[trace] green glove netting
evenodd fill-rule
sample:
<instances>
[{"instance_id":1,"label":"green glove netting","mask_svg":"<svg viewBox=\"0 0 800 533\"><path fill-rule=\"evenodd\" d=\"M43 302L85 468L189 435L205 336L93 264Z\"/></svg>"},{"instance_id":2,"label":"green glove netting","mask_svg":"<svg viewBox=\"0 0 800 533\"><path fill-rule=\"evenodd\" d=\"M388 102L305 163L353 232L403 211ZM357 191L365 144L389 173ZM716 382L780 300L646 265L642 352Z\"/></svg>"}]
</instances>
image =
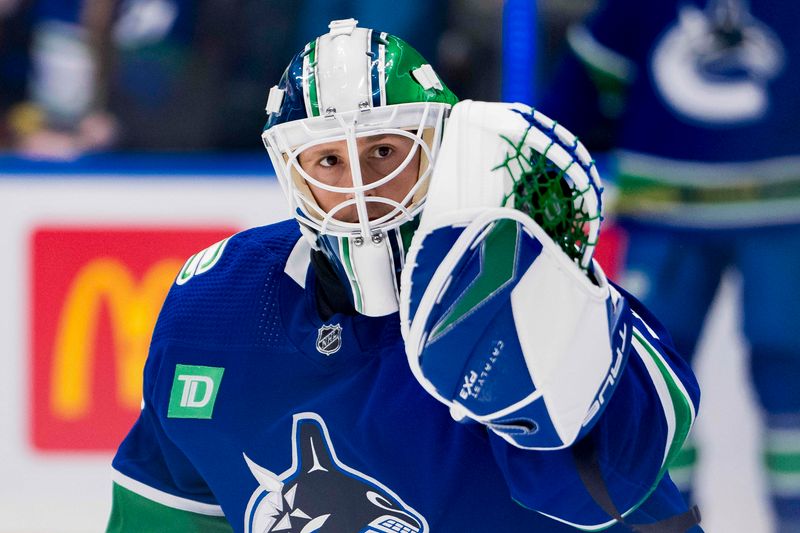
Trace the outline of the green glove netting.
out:
<instances>
[{"instance_id":1,"label":"green glove netting","mask_svg":"<svg viewBox=\"0 0 800 533\"><path fill-rule=\"evenodd\" d=\"M512 149L503 162L492 170L504 168L514 183L510 193L503 200L503 205L509 205L509 201L513 196L513 207L527 214L561 247L564 252L582 268L581 261L587 246L596 244L588 240L589 222L599 218L599 214L591 215L586 207L584 195L590 192L591 184L581 190L574 189L574 183L566 173L567 169L561 169L546 156L548 150L553 146L552 142L542 154L529 146L525 147L525 140L530 129L528 129L517 144L507 137L500 135Z\"/></svg>"}]
</instances>

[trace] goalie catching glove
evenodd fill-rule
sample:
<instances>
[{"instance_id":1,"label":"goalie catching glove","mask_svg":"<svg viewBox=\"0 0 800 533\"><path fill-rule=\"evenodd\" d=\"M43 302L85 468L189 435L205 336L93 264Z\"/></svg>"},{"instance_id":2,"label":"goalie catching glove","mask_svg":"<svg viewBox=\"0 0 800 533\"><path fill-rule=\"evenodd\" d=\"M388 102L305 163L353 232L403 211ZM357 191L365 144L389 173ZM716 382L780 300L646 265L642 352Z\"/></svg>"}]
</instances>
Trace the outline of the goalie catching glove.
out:
<instances>
[{"instance_id":1,"label":"goalie catching glove","mask_svg":"<svg viewBox=\"0 0 800 533\"><path fill-rule=\"evenodd\" d=\"M569 446L592 427L614 391L630 349L631 313L624 299L611 287L592 255L600 225L600 179L587 151L568 131L525 105L464 101L454 106L445 133L419 229L415 233L402 275L400 314L408 359L414 376L430 394L448 406L454 419L479 421L515 446L532 449L557 449Z\"/></svg>"}]
</instances>

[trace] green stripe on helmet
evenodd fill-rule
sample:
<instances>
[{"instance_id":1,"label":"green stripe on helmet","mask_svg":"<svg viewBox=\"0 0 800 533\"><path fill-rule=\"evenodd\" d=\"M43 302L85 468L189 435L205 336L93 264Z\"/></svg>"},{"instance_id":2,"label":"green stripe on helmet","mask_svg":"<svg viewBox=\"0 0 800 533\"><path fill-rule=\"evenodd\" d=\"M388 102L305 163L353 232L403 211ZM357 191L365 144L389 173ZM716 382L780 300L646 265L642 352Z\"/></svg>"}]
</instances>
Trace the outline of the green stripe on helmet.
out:
<instances>
[{"instance_id":1,"label":"green stripe on helmet","mask_svg":"<svg viewBox=\"0 0 800 533\"><path fill-rule=\"evenodd\" d=\"M317 39L309 43L310 49L308 57L309 65L310 69L308 75L307 82L310 105L312 116L319 116L320 114L318 95L317 59L317 50L319 39Z\"/></svg>"}]
</instances>

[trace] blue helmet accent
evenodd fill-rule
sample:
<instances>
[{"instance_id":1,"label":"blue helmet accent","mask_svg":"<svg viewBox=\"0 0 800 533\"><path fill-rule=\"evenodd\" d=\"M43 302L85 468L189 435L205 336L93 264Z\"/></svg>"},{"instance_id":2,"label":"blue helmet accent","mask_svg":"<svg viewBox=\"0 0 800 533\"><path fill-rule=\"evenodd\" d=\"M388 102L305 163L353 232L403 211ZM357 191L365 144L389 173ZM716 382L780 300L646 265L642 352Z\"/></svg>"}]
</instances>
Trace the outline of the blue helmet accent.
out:
<instances>
[{"instance_id":1,"label":"blue helmet accent","mask_svg":"<svg viewBox=\"0 0 800 533\"><path fill-rule=\"evenodd\" d=\"M295 55L284 72L278 84L278 88L284 91L284 97L280 112L270 114L263 130L268 129L278 124L308 118L305 107L303 92L303 67L304 57L308 51L308 47L304 51Z\"/></svg>"}]
</instances>

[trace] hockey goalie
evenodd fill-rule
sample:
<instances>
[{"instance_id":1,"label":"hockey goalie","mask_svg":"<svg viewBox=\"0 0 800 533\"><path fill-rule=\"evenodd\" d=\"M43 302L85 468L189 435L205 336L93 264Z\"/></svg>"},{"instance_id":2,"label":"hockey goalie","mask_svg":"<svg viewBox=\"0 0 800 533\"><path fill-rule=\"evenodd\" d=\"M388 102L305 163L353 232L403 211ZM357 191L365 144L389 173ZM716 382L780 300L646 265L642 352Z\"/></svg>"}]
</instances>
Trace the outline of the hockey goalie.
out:
<instances>
[{"instance_id":1,"label":"hockey goalie","mask_svg":"<svg viewBox=\"0 0 800 533\"><path fill-rule=\"evenodd\" d=\"M270 90L263 139L294 216L292 220L239 233L191 257L176 279L156 325L145 370L142 413L114 457L114 500L108 531L367 532L563 532L576 530L698 532L698 512L686 508L666 471L693 424L699 401L697 384L656 319L622 289L610 282L592 257L602 222L602 185L589 153L567 130L526 105L458 101L425 59L399 37L360 27L351 19L338 21L293 58L280 82Z\"/></svg>"}]
</instances>

